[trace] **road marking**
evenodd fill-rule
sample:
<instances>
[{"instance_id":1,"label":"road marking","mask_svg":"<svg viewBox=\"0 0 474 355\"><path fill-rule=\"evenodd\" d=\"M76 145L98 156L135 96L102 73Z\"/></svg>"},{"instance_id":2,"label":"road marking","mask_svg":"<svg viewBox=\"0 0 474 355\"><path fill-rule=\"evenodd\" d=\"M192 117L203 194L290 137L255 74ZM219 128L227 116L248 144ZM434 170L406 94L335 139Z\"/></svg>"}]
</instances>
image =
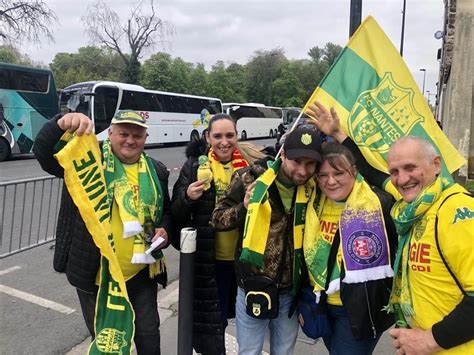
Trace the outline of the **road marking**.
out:
<instances>
[{"instance_id":1,"label":"road marking","mask_svg":"<svg viewBox=\"0 0 474 355\"><path fill-rule=\"evenodd\" d=\"M43 307L55 310L61 313L68 314L75 312L75 310L60 304L40 297L21 291L0 284L0 292L4 293L29 302L36 304Z\"/></svg>"},{"instance_id":2,"label":"road marking","mask_svg":"<svg viewBox=\"0 0 474 355\"><path fill-rule=\"evenodd\" d=\"M9 268L8 268L4 270L0 270L0 276L20 269L22 268L19 266L14 266Z\"/></svg>"}]
</instances>

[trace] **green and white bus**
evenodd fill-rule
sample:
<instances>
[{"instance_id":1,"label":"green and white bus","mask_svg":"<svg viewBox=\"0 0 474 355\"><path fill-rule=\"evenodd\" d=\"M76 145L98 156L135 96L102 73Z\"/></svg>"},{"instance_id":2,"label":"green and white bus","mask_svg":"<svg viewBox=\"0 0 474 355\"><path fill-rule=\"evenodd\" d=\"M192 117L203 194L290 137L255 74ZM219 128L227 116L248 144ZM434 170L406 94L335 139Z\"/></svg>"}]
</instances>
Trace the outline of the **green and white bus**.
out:
<instances>
[{"instance_id":1,"label":"green and white bus","mask_svg":"<svg viewBox=\"0 0 474 355\"><path fill-rule=\"evenodd\" d=\"M0 162L14 156L30 153L37 133L46 122L59 112L58 97L52 72L48 70L4 63L0 63Z\"/></svg>"}]
</instances>

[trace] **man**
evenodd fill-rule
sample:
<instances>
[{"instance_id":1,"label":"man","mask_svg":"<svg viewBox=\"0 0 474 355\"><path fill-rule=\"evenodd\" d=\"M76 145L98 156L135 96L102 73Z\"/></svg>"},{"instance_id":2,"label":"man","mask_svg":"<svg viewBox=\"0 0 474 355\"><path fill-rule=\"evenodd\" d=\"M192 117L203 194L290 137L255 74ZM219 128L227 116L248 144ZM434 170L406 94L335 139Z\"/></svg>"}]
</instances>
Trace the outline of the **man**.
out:
<instances>
[{"instance_id":1,"label":"man","mask_svg":"<svg viewBox=\"0 0 474 355\"><path fill-rule=\"evenodd\" d=\"M257 163L251 167L242 169L235 174L229 188L216 207L211 218L211 223L217 230L227 230L239 228L240 238L237 250L236 267L238 290L236 305L236 316L237 338L240 354L261 354L267 328L271 328L271 354L290 354L294 351L299 325L292 308L294 296L300 285L300 267L304 262L302 252L302 233L304 221L304 212L314 187L312 178L321 159L321 145L319 134L312 127L299 126L287 135L281 155L281 165L278 159L265 173L266 162ZM269 280L276 285L279 308L275 318L260 317L265 310L265 303L258 300L250 301L260 291L249 283ZM261 193L263 185L268 186ZM254 181L261 174L260 179Z\"/></svg>"},{"instance_id":2,"label":"man","mask_svg":"<svg viewBox=\"0 0 474 355\"><path fill-rule=\"evenodd\" d=\"M395 268L396 275L391 298L391 306L400 307L398 319L403 324L403 315L411 317L411 328L400 328L389 331L398 354L474 354L474 200L463 187L447 178L441 176L442 163L441 158L432 144L421 138L408 136L400 139L391 146L388 156L388 168L390 176L372 168L365 160L355 144L340 128L338 116L334 109L329 112L322 104L316 103L309 108L308 114L316 120L315 125L324 132L350 148L357 157L359 171L372 183L379 186L387 186L388 177L401 197L392 210L392 214L400 239Z\"/></svg>"},{"instance_id":3,"label":"man","mask_svg":"<svg viewBox=\"0 0 474 355\"><path fill-rule=\"evenodd\" d=\"M157 306L157 281L166 284L166 272L156 272L156 264L162 260L146 258L143 252L147 244L161 236L164 240L160 247L168 246L168 236L171 232L170 200L168 190L168 171L163 164L148 157L143 151L147 135L146 121L135 111L119 111L113 119L108 132L108 139L103 142L102 149L106 165L105 170L107 193L112 196L110 220L116 256L126 283L127 292L135 314L135 344L138 354L160 354L159 316ZM65 272L69 282L76 288L85 322L93 338L95 309L98 288L97 283L101 255L85 225L66 187L63 191L58 219L54 260L54 269L59 272ZM79 136L92 133L93 123L88 117L80 113L68 113L56 117L44 125L37 137L33 150L44 171L59 177L64 177L64 170L54 158L56 145L66 130Z\"/></svg>"}]
</instances>

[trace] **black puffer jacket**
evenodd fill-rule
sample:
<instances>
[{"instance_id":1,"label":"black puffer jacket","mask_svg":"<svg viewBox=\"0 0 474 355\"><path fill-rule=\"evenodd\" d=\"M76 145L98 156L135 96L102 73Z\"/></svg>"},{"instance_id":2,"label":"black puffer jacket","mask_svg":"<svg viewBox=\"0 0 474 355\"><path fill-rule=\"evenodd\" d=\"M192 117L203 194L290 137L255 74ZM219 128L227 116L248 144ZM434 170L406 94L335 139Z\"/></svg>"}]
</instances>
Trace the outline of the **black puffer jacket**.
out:
<instances>
[{"instance_id":1,"label":"black puffer jacket","mask_svg":"<svg viewBox=\"0 0 474 355\"><path fill-rule=\"evenodd\" d=\"M188 159L182 168L179 177L174 186L172 197L172 208L175 230L176 234L172 242L176 249L179 249L179 231L184 227L193 227L197 229L197 251L195 257L195 269L193 313L193 346L196 351L205 354L225 354L224 337L224 328L222 322L220 305L215 272L215 229L208 223L215 206L215 188L213 182L210 189L205 191L198 200L192 201L187 198L186 192L189 185L197 180L198 157L203 154L207 154L207 146L203 141L189 142L186 151L186 155ZM230 307L228 315L231 319L235 314L235 307ZM236 302L229 302L231 306Z\"/></svg>"},{"instance_id":2,"label":"black puffer jacket","mask_svg":"<svg viewBox=\"0 0 474 355\"><path fill-rule=\"evenodd\" d=\"M86 292L94 292L97 288L95 282L100 263L100 253L85 225L67 189L63 188L57 225L55 250L53 266L56 271L66 273L69 282L74 286ZM62 179L65 173L54 157L54 146L64 132L58 126L56 121L62 116L58 115L43 126L36 139L33 151L43 170ZM172 235L171 207L168 189L168 177L169 173L162 163L152 159L153 164L158 175L163 193L163 214L159 226L167 230L168 235ZM156 281L166 282L163 274L161 279Z\"/></svg>"}]
</instances>

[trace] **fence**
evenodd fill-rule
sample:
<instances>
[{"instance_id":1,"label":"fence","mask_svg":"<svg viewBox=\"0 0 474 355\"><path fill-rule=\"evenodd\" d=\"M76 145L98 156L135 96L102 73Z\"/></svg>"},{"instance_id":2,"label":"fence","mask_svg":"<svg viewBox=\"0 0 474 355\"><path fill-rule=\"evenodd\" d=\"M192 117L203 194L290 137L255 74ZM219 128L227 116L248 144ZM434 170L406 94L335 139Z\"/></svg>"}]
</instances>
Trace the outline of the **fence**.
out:
<instances>
[{"instance_id":1,"label":"fence","mask_svg":"<svg viewBox=\"0 0 474 355\"><path fill-rule=\"evenodd\" d=\"M51 241L55 239L55 229L62 189L62 179L54 177L42 177L40 178L28 179L5 182L0 182L0 259Z\"/></svg>"}]
</instances>

